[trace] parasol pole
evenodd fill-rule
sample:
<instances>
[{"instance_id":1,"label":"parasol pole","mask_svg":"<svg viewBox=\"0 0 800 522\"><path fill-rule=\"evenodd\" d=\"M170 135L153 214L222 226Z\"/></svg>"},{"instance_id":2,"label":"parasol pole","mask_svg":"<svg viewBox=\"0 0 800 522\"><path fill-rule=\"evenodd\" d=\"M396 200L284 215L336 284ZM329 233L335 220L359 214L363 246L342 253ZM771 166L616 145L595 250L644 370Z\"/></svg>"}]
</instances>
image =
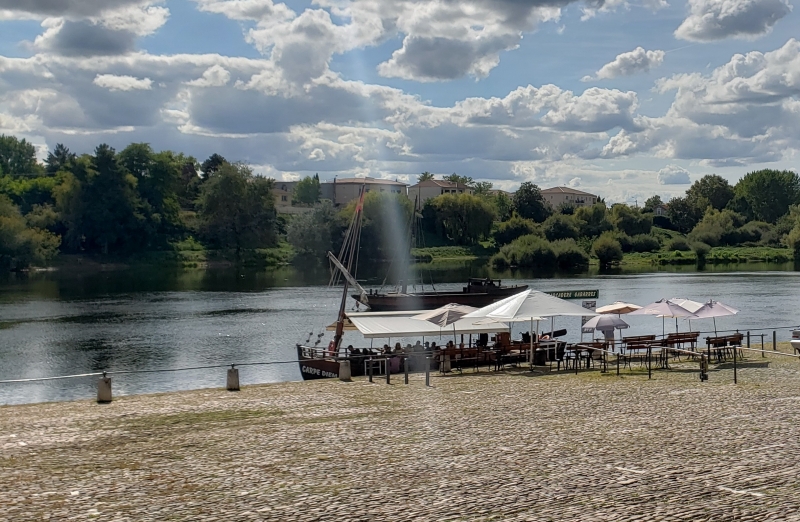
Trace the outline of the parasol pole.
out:
<instances>
[{"instance_id":1,"label":"parasol pole","mask_svg":"<svg viewBox=\"0 0 800 522\"><path fill-rule=\"evenodd\" d=\"M717 335L716 318L714 317L712 318L714 323L715 336L717 336Z\"/></svg>"}]
</instances>

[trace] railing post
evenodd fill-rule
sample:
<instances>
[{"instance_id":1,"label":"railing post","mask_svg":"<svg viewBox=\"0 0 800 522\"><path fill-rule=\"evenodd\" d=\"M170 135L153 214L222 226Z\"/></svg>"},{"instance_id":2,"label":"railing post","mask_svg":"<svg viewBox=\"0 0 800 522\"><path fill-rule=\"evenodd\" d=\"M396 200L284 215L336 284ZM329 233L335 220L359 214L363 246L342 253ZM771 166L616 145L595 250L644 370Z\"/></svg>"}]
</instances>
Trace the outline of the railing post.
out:
<instances>
[{"instance_id":1,"label":"railing post","mask_svg":"<svg viewBox=\"0 0 800 522\"><path fill-rule=\"evenodd\" d=\"M651 379L651 353L652 349L651 345L648 345L647 351L648 363L648 379Z\"/></svg>"},{"instance_id":2,"label":"railing post","mask_svg":"<svg viewBox=\"0 0 800 522\"><path fill-rule=\"evenodd\" d=\"M738 348L735 346L733 346L733 358L734 380L734 384L738 384L737 375L737 354Z\"/></svg>"},{"instance_id":3,"label":"railing post","mask_svg":"<svg viewBox=\"0 0 800 522\"><path fill-rule=\"evenodd\" d=\"M373 381L373 358L369 356L368 361L368 374L369 382L372 383Z\"/></svg>"},{"instance_id":4,"label":"railing post","mask_svg":"<svg viewBox=\"0 0 800 522\"><path fill-rule=\"evenodd\" d=\"M385 358L385 365L386 383L387 385L391 384L390 377L390 364L389 358Z\"/></svg>"},{"instance_id":5,"label":"railing post","mask_svg":"<svg viewBox=\"0 0 800 522\"><path fill-rule=\"evenodd\" d=\"M764 338L764 333L760 334L761 338L761 343L762 357L765 357L765 353Z\"/></svg>"},{"instance_id":6,"label":"railing post","mask_svg":"<svg viewBox=\"0 0 800 522\"><path fill-rule=\"evenodd\" d=\"M616 373L618 377L620 373L620 364L621 350L616 353Z\"/></svg>"},{"instance_id":7,"label":"railing post","mask_svg":"<svg viewBox=\"0 0 800 522\"><path fill-rule=\"evenodd\" d=\"M227 374L226 389L229 391L240 391L239 373L234 364L231 364L231 368L227 370Z\"/></svg>"},{"instance_id":8,"label":"railing post","mask_svg":"<svg viewBox=\"0 0 800 522\"><path fill-rule=\"evenodd\" d=\"M750 331L747 331L746 337L747 341L747 347L748 349L751 348L750 335Z\"/></svg>"},{"instance_id":9,"label":"railing post","mask_svg":"<svg viewBox=\"0 0 800 522\"><path fill-rule=\"evenodd\" d=\"M776 332L777 331L773 330L773 351L777 351L777 347Z\"/></svg>"},{"instance_id":10,"label":"railing post","mask_svg":"<svg viewBox=\"0 0 800 522\"><path fill-rule=\"evenodd\" d=\"M426 356L425 361L426 359L425 372L425 383L426 387L430 387L430 366L431 358L430 356Z\"/></svg>"},{"instance_id":11,"label":"railing post","mask_svg":"<svg viewBox=\"0 0 800 522\"><path fill-rule=\"evenodd\" d=\"M410 358L406 357L403 359L404 371L404 381L406 385L409 384L409 367L408 369L409 363L409 359Z\"/></svg>"},{"instance_id":12,"label":"railing post","mask_svg":"<svg viewBox=\"0 0 800 522\"><path fill-rule=\"evenodd\" d=\"M97 397L97 403L103 404L112 402L112 397L111 378L107 377L105 372L103 372L102 377L98 380Z\"/></svg>"}]
</instances>

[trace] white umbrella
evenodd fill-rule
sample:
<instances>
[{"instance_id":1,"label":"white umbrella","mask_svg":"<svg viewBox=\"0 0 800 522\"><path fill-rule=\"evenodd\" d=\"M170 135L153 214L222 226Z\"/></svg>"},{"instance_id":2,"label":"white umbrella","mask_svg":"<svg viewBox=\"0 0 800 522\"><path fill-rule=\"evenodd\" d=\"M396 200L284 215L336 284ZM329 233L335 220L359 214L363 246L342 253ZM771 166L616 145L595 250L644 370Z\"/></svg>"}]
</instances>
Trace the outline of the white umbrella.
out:
<instances>
[{"instance_id":1,"label":"white umbrella","mask_svg":"<svg viewBox=\"0 0 800 522\"><path fill-rule=\"evenodd\" d=\"M467 318L487 318L503 322L530 321L533 334L533 321L537 321L537 330L539 320L544 317L567 316L594 316L598 314L581 306L539 291L529 289L477 310L466 315ZM533 345L533 335L531 335L531 358Z\"/></svg>"},{"instance_id":2,"label":"white umbrella","mask_svg":"<svg viewBox=\"0 0 800 522\"><path fill-rule=\"evenodd\" d=\"M637 310L641 308L641 306L635 304L618 301L611 304L600 307L596 309L596 312L602 314L627 314Z\"/></svg>"},{"instance_id":3,"label":"white umbrella","mask_svg":"<svg viewBox=\"0 0 800 522\"><path fill-rule=\"evenodd\" d=\"M711 300L704 304L693 313L698 318L712 318L714 321L715 336L717 334L716 317L729 316L737 314L739 310L719 302Z\"/></svg>"},{"instance_id":4,"label":"white umbrella","mask_svg":"<svg viewBox=\"0 0 800 522\"><path fill-rule=\"evenodd\" d=\"M582 328L584 333L590 333L595 330L604 331L613 331L615 329L622 329L629 328L629 326L625 321L618 317L613 317L613 315L599 315L594 317L593 317L584 324Z\"/></svg>"},{"instance_id":5,"label":"white umbrella","mask_svg":"<svg viewBox=\"0 0 800 522\"><path fill-rule=\"evenodd\" d=\"M697 310L703 306L703 304L699 302L685 298L673 297L669 301L680 306L693 313ZM684 318L689 321L689 329L691 332L691 321L692 317L688 317ZM678 319L679 318L675 317L676 327L676 333L678 330Z\"/></svg>"},{"instance_id":6,"label":"white umbrella","mask_svg":"<svg viewBox=\"0 0 800 522\"><path fill-rule=\"evenodd\" d=\"M468 314L477 310L475 307L455 303L451 303L435 309L411 317L414 319L424 320L440 326L441 329L453 323L454 329L454 343L457 343L455 323Z\"/></svg>"},{"instance_id":7,"label":"white umbrella","mask_svg":"<svg viewBox=\"0 0 800 522\"><path fill-rule=\"evenodd\" d=\"M655 302L644 306L640 309L630 313L629 315L653 315L662 317L662 336L665 336L664 325L664 317L689 317L693 318L697 317L693 313L679 305L672 302L666 299L662 299Z\"/></svg>"}]
</instances>

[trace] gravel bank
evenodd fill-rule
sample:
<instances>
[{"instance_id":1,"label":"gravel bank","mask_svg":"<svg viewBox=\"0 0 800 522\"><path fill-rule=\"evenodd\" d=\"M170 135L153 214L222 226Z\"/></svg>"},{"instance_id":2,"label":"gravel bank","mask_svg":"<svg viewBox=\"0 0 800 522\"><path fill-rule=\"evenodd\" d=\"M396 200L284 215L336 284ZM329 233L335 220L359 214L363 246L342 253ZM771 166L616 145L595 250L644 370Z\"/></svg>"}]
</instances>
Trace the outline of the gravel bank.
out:
<instances>
[{"instance_id":1,"label":"gravel bank","mask_svg":"<svg viewBox=\"0 0 800 522\"><path fill-rule=\"evenodd\" d=\"M698 382L695 363L676 364L677 370L656 373L650 382L642 371L616 376L595 371L579 374L481 373L433 378L433 388L424 388L424 375L415 375L408 387L398 377L392 384L326 381L247 386L239 393L211 390L119 398L107 406L88 401L0 407L0 520L296 520L594 520L598 521L691 520L800 520L800 363L771 356L769 368L757 367L763 359L750 355L751 366L740 370L740 385L732 385L732 370L711 371L709 382Z\"/></svg>"}]
</instances>

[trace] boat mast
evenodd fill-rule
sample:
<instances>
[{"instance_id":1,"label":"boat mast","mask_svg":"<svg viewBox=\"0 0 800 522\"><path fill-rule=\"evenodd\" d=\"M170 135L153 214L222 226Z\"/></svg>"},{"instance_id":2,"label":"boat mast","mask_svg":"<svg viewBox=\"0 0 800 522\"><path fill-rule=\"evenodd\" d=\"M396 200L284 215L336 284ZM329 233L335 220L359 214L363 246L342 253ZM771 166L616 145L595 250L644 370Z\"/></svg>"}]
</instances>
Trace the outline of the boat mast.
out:
<instances>
[{"instance_id":1,"label":"boat mast","mask_svg":"<svg viewBox=\"0 0 800 522\"><path fill-rule=\"evenodd\" d=\"M361 187L361 193L358 200L350 227L347 232L343 246L341 251L343 256L347 255L346 273L352 273L353 260L359 241L363 207L364 196L366 191L366 183ZM334 338L334 352L338 353L341 342L343 336L346 302L348 296L349 282L347 277L344 277L342 297L336 323L336 328ZM328 255L333 257L333 253L329 251Z\"/></svg>"}]
</instances>

